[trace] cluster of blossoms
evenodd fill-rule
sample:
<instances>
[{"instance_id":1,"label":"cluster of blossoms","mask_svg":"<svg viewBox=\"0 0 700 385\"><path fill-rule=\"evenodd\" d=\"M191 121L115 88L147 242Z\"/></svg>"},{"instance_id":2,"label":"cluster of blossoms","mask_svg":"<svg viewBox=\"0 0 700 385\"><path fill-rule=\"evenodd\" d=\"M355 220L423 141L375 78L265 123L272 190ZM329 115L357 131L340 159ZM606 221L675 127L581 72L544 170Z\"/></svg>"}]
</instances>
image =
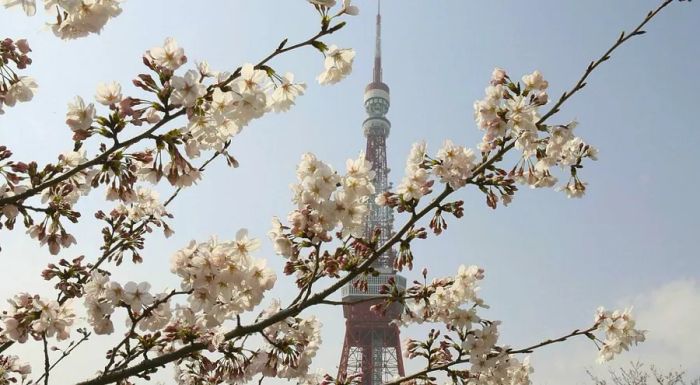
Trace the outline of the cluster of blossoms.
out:
<instances>
[{"instance_id":1,"label":"cluster of blossoms","mask_svg":"<svg viewBox=\"0 0 700 385\"><path fill-rule=\"evenodd\" d=\"M45 337L49 338L54 337L58 340L64 340L70 337L70 329L74 322L75 316L70 303L60 304L56 301L43 298L25 293L21 293L15 296L12 300L8 300L11 306L10 311L3 311L1 318L4 324L2 335L14 341L25 342L30 335L36 340L40 340Z\"/></svg>"},{"instance_id":2,"label":"cluster of blossoms","mask_svg":"<svg viewBox=\"0 0 700 385\"><path fill-rule=\"evenodd\" d=\"M30 365L24 362L20 361L19 357L15 356L4 356L0 355L0 384L24 384L27 377L31 373L31 369Z\"/></svg>"},{"instance_id":3,"label":"cluster of blossoms","mask_svg":"<svg viewBox=\"0 0 700 385\"><path fill-rule=\"evenodd\" d=\"M328 85L338 83L352 72L352 65L356 54L354 50L350 49L340 48L335 45L328 47L323 43L313 45L325 55L324 67L324 71L316 78L320 85ZM353 16L359 14L359 8L351 4L351 0L343 0L342 6L336 15L331 18L328 14L329 10L336 5L337 0L307 0L313 4L322 16L324 29L328 29L328 24L332 18L340 16L345 14Z\"/></svg>"},{"instance_id":4,"label":"cluster of blossoms","mask_svg":"<svg viewBox=\"0 0 700 385\"><path fill-rule=\"evenodd\" d=\"M228 141L253 120L262 117L265 113L286 111L295 104L295 99L304 93L306 84L295 82L291 72L280 78L270 67L258 67L247 63L234 73L212 71L206 62L199 63L196 69L190 69L180 76L174 73L188 61L184 51L172 38L167 38L162 47L151 48L144 56L144 60L152 71L157 73L161 81L160 86L150 75L141 74L134 84L147 91L157 94L161 101L168 100L161 107L156 108L131 98L124 98L121 93L121 87L115 83L104 86L102 92L98 92L98 102L124 110L122 114L132 116L132 123L145 121L152 124L160 122L162 111L180 107L186 110L189 122L186 126L172 133L167 148L171 161L164 165L160 155L163 150L159 149L157 156L151 157L141 164L138 174L142 179L156 183L165 175L171 184L181 187L193 185L201 177L198 169L194 167L177 151L177 144L183 143L186 155L191 159L199 157L204 150L224 151ZM132 108L138 104L145 104L144 108L138 109Z\"/></svg>"},{"instance_id":5,"label":"cluster of blossoms","mask_svg":"<svg viewBox=\"0 0 700 385\"><path fill-rule=\"evenodd\" d=\"M428 341L422 343L411 339L406 342L405 354L410 358L424 356L437 365L448 364L454 359L451 349L456 349L460 356L468 356L471 367L466 375L472 381L479 384L500 383L519 385L529 385L529 374L531 370L527 361L521 363L516 358L497 348L499 322L483 320L477 315L477 307L488 307L477 295L477 283L484 278L484 270L474 266L461 265L456 276L446 279L435 280L429 284L424 285L416 284L405 292L410 298L405 301L404 311L399 321L403 324L428 322L445 324L449 329L456 332L458 339L453 339L451 343L441 343L440 348L430 353L431 340L437 339L439 333L431 333ZM466 308L462 308L466 304L471 304ZM428 276L425 269L423 275Z\"/></svg>"},{"instance_id":6,"label":"cluster of blossoms","mask_svg":"<svg viewBox=\"0 0 700 385\"><path fill-rule=\"evenodd\" d=\"M475 157L472 150L455 144L447 140L437 154L435 160L437 161L432 170L442 183L449 184L452 189L458 189L462 187L466 184L466 180L471 176L475 163Z\"/></svg>"},{"instance_id":7,"label":"cluster of blossoms","mask_svg":"<svg viewBox=\"0 0 700 385\"><path fill-rule=\"evenodd\" d=\"M406 162L405 175L396 190L396 197L405 202L414 202L431 193L434 182L432 175L438 178L441 183L447 184L454 190L463 187L471 176L476 162L475 154L471 149L455 144L451 140L446 140L433 159L427 155L427 147L425 142L418 142L413 145ZM399 202L393 201L391 193L377 196L377 204L396 206Z\"/></svg>"},{"instance_id":8,"label":"cluster of blossoms","mask_svg":"<svg viewBox=\"0 0 700 385\"><path fill-rule=\"evenodd\" d=\"M560 188L570 197L581 197L585 190L585 184L579 180L576 170L582 167L581 162L586 158L596 160L597 150L572 133L577 124L571 123L566 125L548 126L541 123L539 108L548 103L547 87L548 83L539 71L523 76L522 83L512 81L503 69L496 68L493 73L490 86L485 91L487 97L474 103L475 118L477 125L485 132L479 149L486 154L504 147L507 141L514 140L516 148L522 152L522 158L510 174L520 183L528 185L534 188L545 187L553 187L558 179L551 174L550 168L556 166L570 169L571 177L568 183Z\"/></svg>"},{"instance_id":9,"label":"cluster of blossoms","mask_svg":"<svg viewBox=\"0 0 700 385\"><path fill-rule=\"evenodd\" d=\"M313 359L321 345L321 324L314 315L308 318L290 317L261 331L268 345L259 350L253 357L250 370L254 373L260 373L266 376L291 379L296 378L302 378L307 375ZM274 301L261 315L264 319L282 310L278 301Z\"/></svg>"},{"instance_id":10,"label":"cluster of blossoms","mask_svg":"<svg viewBox=\"0 0 700 385\"><path fill-rule=\"evenodd\" d=\"M352 67L356 52L352 49L344 48L340 48L335 45L328 46L321 42L314 42L313 46L319 50L325 57L324 64L324 71L316 78L320 85L329 85L338 83L346 77L352 72ZM322 17L322 30L328 31L331 20L342 15L349 15L354 16L359 14L359 8L351 4L353 0L343 0L341 9L335 15L331 17L329 13L333 7L337 4L337 0L308 0L318 11ZM339 24L332 28L331 31L343 25Z\"/></svg>"},{"instance_id":11,"label":"cluster of blossoms","mask_svg":"<svg viewBox=\"0 0 700 385\"><path fill-rule=\"evenodd\" d=\"M254 351L246 348L237 340L225 341L225 335L217 329L218 321L214 320L215 325L211 325L211 317L199 314L190 307L177 307L175 321L166 327L166 340L187 343L197 340L207 343L209 351L223 353L221 357L214 360L211 355L195 355L184 358L175 367L175 378L179 384L197 384L204 380L216 383L243 383L251 381L254 376L261 375L265 377L294 378L305 378L308 374L309 367L321 344L320 332L321 324L314 316L307 319L299 317L288 317L260 331L260 335L264 338L262 347ZM281 311L280 302L276 300L256 318L265 319ZM173 346L163 347L163 352L171 351ZM220 302L219 306L227 305Z\"/></svg>"},{"instance_id":12,"label":"cluster of blossoms","mask_svg":"<svg viewBox=\"0 0 700 385\"><path fill-rule=\"evenodd\" d=\"M406 162L405 175L401 182L397 188L397 194L405 201L409 201L418 200L422 197L432 192L432 187L434 182L430 178L430 171L425 165L427 146L425 142L421 142L413 144ZM386 195L377 195L377 204L382 205L387 204Z\"/></svg>"},{"instance_id":13,"label":"cluster of blossoms","mask_svg":"<svg viewBox=\"0 0 700 385\"><path fill-rule=\"evenodd\" d=\"M135 223L148 218L155 220L161 220L162 217L168 215L163 205L160 201L158 193L151 189L143 187L137 187L129 199L125 200L115 209L116 213L124 215L130 220ZM170 235L167 231L165 235Z\"/></svg>"},{"instance_id":14,"label":"cluster of blossoms","mask_svg":"<svg viewBox=\"0 0 700 385\"><path fill-rule=\"evenodd\" d=\"M128 308L132 317L127 319L127 327L131 324L132 320L141 317L138 323L139 330L158 331L170 321L172 314L165 294L154 295L150 293L150 284L146 282L128 282L123 286L115 281L111 281L107 275L97 272L93 272L88 282L84 287L84 305L87 310L87 320L97 334L110 334L114 332L114 326L111 319L116 307L124 306Z\"/></svg>"},{"instance_id":15,"label":"cluster of blossoms","mask_svg":"<svg viewBox=\"0 0 700 385\"><path fill-rule=\"evenodd\" d=\"M599 329L605 333L605 338L599 351L598 361L602 363L612 360L614 356L628 350L631 345L635 345L646 340L646 331L635 329L636 323L631 314L631 309L626 309L623 311L607 311L603 308L599 308L596 314L595 321Z\"/></svg>"},{"instance_id":16,"label":"cluster of blossoms","mask_svg":"<svg viewBox=\"0 0 700 385\"><path fill-rule=\"evenodd\" d=\"M538 108L548 102L546 91L548 84L538 71L523 77L526 88L521 90L510 81L504 70L497 68L492 75L491 84L485 91L486 95L484 99L475 102L474 107L476 121L479 127L485 131L480 147L481 152L490 152L498 147L498 140L510 135L517 139L516 147L522 150L525 156L533 156L537 148L537 123L539 119Z\"/></svg>"},{"instance_id":17,"label":"cluster of blossoms","mask_svg":"<svg viewBox=\"0 0 700 385\"><path fill-rule=\"evenodd\" d=\"M405 291L405 310L398 322L403 324L428 322L444 324L453 335L444 337L439 341L440 332L432 329L426 341L406 339L404 353L409 358L423 357L429 361L428 367L450 366L465 362L463 358L468 358L469 369L452 371L466 383L526 385L530 384L529 374L533 372L527 357L521 362L515 357L515 353L530 352L530 348L516 351L506 346L498 346L500 321L491 321L483 319L477 315L477 307L487 307L476 294L478 290L476 283L483 278L483 270L473 266L467 267L461 266L457 275L451 278L436 280L429 284L417 283ZM602 363L609 360L629 347L645 340L645 331L635 329L635 322L629 309L613 312L600 308L597 312L594 326L587 330L577 330L568 337L576 335L585 335L601 344L598 361ZM597 339L593 333L597 331L604 333L605 340ZM402 296L394 290L387 289L383 291ZM387 303L398 300L389 295ZM467 309L461 307L466 303L472 304ZM427 272L424 268L422 276L427 277Z\"/></svg>"},{"instance_id":18,"label":"cluster of blossoms","mask_svg":"<svg viewBox=\"0 0 700 385\"><path fill-rule=\"evenodd\" d=\"M351 236L360 237L364 228L364 221L367 211L367 200L374 192L374 186L372 182L374 175L370 163L365 160L364 154L360 154L356 160L349 159L346 163L347 171L345 175L341 176L329 165L318 159L311 153L303 154L302 159L297 168L297 177L298 183L291 186L294 193L293 201L298 207L288 215L288 220L291 225L291 233L300 236L304 237L316 242L320 240L330 241L332 232L340 224L343 236Z\"/></svg>"},{"instance_id":19,"label":"cluster of blossoms","mask_svg":"<svg viewBox=\"0 0 700 385\"><path fill-rule=\"evenodd\" d=\"M293 192L292 202L298 207L287 215L287 225L283 225L277 217L272 219L272 228L268 233L277 254L287 259L284 269L285 275L296 275L297 285L301 288L315 281L322 276L337 278L341 271L351 271L364 259L369 257L370 250L363 240L369 200L375 191L373 181L375 174L369 163L361 152L358 158L346 160L346 171L344 175L337 172L328 164L320 160L314 154L308 153L303 155L297 167L297 182L290 186ZM336 237L343 245L334 251L329 250L321 251L321 243L332 241Z\"/></svg>"},{"instance_id":20,"label":"cluster of blossoms","mask_svg":"<svg viewBox=\"0 0 700 385\"><path fill-rule=\"evenodd\" d=\"M428 285L415 285L407 290L407 295L412 298L405 301L404 312L399 321L404 325L412 323L435 322L443 323L454 329L471 328L472 324L477 324L481 320L476 314L476 307L487 307L481 298L477 296L478 282L484 278L484 270L476 266L469 266L461 265L456 276L446 279L435 280ZM473 304L468 309L460 308L467 303ZM423 275L427 275L425 269Z\"/></svg>"},{"instance_id":21,"label":"cluster of blossoms","mask_svg":"<svg viewBox=\"0 0 700 385\"><path fill-rule=\"evenodd\" d=\"M56 36L62 39L74 39L87 36L91 33L100 33L105 24L112 18L116 17L121 13L120 0L43 0L45 11L50 12L56 11L54 16L50 17L53 21L48 24ZM0 4L8 8L22 5L23 9L28 16L33 16L36 12L36 0L0 0Z\"/></svg>"},{"instance_id":22,"label":"cluster of blossoms","mask_svg":"<svg viewBox=\"0 0 700 385\"><path fill-rule=\"evenodd\" d=\"M239 230L234 241L221 242L214 238L199 244L193 241L185 248L177 252L171 259L171 271L182 279L181 289L189 293L187 300L191 310L197 314L201 314L206 327L218 326L244 312L251 310L261 302L265 292L271 290L276 280L274 272L266 267L265 259L254 260L250 254L259 248L260 244L259 240L249 238L246 230Z\"/></svg>"},{"instance_id":23,"label":"cluster of blossoms","mask_svg":"<svg viewBox=\"0 0 700 385\"><path fill-rule=\"evenodd\" d=\"M7 38L0 42L0 114L4 114L3 106L13 107L18 102L27 102L31 100L38 86L34 79L28 76L22 76L17 74L10 64L15 66L17 70L24 69L33 62L28 55L31 50L28 43L25 39L14 40Z\"/></svg>"},{"instance_id":24,"label":"cluster of blossoms","mask_svg":"<svg viewBox=\"0 0 700 385\"><path fill-rule=\"evenodd\" d=\"M76 204L81 196L86 196L91 190L94 177L98 174L97 170L89 168L76 173L70 177L61 185L54 188L47 189L42 192L42 203L64 204L68 206L72 206ZM59 156L59 160L57 164L62 170L70 170L88 161L86 151L82 150L65 152Z\"/></svg>"},{"instance_id":25,"label":"cluster of blossoms","mask_svg":"<svg viewBox=\"0 0 700 385\"><path fill-rule=\"evenodd\" d=\"M17 173L23 169L27 165L17 164L11 161L4 162L12 156L12 152L4 146L0 146L0 171L0 175L5 178L5 182L0 184L0 199L6 198L10 198L22 193L27 190L27 186L18 184L21 180ZM18 205L10 204L0 206L0 218L5 217L4 225L8 228L12 230L17 217L20 213Z\"/></svg>"},{"instance_id":26,"label":"cluster of blossoms","mask_svg":"<svg viewBox=\"0 0 700 385\"><path fill-rule=\"evenodd\" d=\"M41 245L48 245L51 254L57 254L62 247L68 247L76 242L74 236L67 232L60 219L64 217L76 222L79 214L72 209L80 198L89 194L93 187L101 183L107 183L106 200L118 200L119 204L110 214L112 218L119 217L133 223L141 221L148 221L164 227L166 235L170 235L172 230L162 221L162 217L170 216L160 202L157 192L144 187L133 188L133 182L136 178L133 174L133 165L123 170L116 170L112 168L100 170L96 168L87 167L67 178L62 182L44 190L41 195L42 203L47 206L46 215L43 221L31 225L28 230L28 234L39 241ZM74 169L88 161L85 149L68 152L61 155L54 170L58 171ZM4 211L9 211L3 215L10 217L17 215L18 211L8 209L16 206L8 205ZM5 194L16 194L25 186L19 185L12 190L6 187ZM104 214L98 213L98 219L104 219Z\"/></svg>"},{"instance_id":27,"label":"cluster of blossoms","mask_svg":"<svg viewBox=\"0 0 700 385\"><path fill-rule=\"evenodd\" d=\"M228 139L235 135L252 120L262 117L268 111L286 111L293 105L296 97L303 94L306 85L299 83L293 83L293 74L287 74L280 86L273 85L266 71L256 68L251 64L247 64L242 67L240 75L225 90L215 87L210 102L205 103L190 116L190 122L184 131L189 135L186 150L190 157L198 156L201 150L221 150ZM194 107L198 99L205 94L206 88L197 80L202 77L195 71L189 70L183 79L173 77L173 102L189 108ZM231 74L223 73L218 75L219 82L225 82Z\"/></svg>"}]
</instances>

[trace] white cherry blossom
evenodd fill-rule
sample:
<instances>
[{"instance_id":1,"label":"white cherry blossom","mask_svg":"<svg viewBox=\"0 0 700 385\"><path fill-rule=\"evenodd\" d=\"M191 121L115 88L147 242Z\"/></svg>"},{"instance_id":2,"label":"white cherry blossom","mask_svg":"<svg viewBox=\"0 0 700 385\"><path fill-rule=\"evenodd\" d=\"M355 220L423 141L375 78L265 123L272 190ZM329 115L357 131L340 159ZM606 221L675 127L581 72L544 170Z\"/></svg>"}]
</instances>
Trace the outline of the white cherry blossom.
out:
<instances>
[{"instance_id":1,"label":"white cherry blossom","mask_svg":"<svg viewBox=\"0 0 700 385\"><path fill-rule=\"evenodd\" d=\"M86 105L84 101L80 96L76 96L73 102L68 104L68 111L66 115L66 122L72 131L85 131L90 128L95 118L96 113L94 104L91 103Z\"/></svg>"},{"instance_id":2,"label":"white cherry blossom","mask_svg":"<svg viewBox=\"0 0 700 385\"><path fill-rule=\"evenodd\" d=\"M321 85L336 84L352 72L352 66L355 55L355 51L351 49L343 49L339 48L335 45L331 45L325 53L326 57L324 63L325 70L316 78Z\"/></svg>"},{"instance_id":3,"label":"white cherry blossom","mask_svg":"<svg viewBox=\"0 0 700 385\"><path fill-rule=\"evenodd\" d=\"M171 96L171 100L174 104L189 107L193 107L198 98L199 98L205 95L206 91L206 87L200 83L199 79L201 75L195 70L190 70L185 73L184 77L174 76L171 79L171 84L174 90Z\"/></svg>"},{"instance_id":4,"label":"white cherry blossom","mask_svg":"<svg viewBox=\"0 0 700 385\"><path fill-rule=\"evenodd\" d=\"M290 73L286 73L282 81L282 84L277 87L269 99L270 107L274 112L281 112L289 110L295 103L295 99L299 96L304 94L306 87L305 83L294 83L294 75Z\"/></svg>"},{"instance_id":5,"label":"white cherry blossom","mask_svg":"<svg viewBox=\"0 0 700 385\"><path fill-rule=\"evenodd\" d=\"M124 285L122 301L132 308L135 311L140 311L142 307L150 305L154 299L153 295L149 292L151 285L147 282L138 283L131 281Z\"/></svg>"},{"instance_id":6,"label":"white cherry blossom","mask_svg":"<svg viewBox=\"0 0 700 385\"><path fill-rule=\"evenodd\" d=\"M181 66L187 62L187 57L185 56L184 49L180 47L173 37L166 38L162 47L155 47L148 51L148 53L156 65L174 71L181 67Z\"/></svg>"},{"instance_id":7,"label":"white cherry blossom","mask_svg":"<svg viewBox=\"0 0 700 385\"><path fill-rule=\"evenodd\" d=\"M107 106L117 104L123 99L121 91L121 85L115 81L108 83L99 83L97 89L96 97L96 101L102 104Z\"/></svg>"},{"instance_id":8,"label":"white cherry blossom","mask_svg":"<svg viewBox=\"0 0 700 385\"><path fill-rule=\"evenodd\" d=\"M21 76L18 80L12 83L8 90L4 95L3 99L3 103L8 106L13 107L18 102L27 102L31 100L38 87L37 83L33 78L26 76Z\"/></svg>"}]
</instances>

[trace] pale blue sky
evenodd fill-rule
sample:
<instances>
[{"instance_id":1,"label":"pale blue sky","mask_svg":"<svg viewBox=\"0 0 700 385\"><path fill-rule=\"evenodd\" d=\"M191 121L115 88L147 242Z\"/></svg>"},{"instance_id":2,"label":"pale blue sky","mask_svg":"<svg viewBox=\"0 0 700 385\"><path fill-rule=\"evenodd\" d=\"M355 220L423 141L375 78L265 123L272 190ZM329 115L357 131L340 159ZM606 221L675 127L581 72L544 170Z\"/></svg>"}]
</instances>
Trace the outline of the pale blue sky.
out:
<instances>
[{"instance_id":1,"label":"pale blue sky","mask_svg":"<svg viewBox=\"0 0 700 385\"><path fill-rule=\"evenodd\" d=\"M417 267L428 266L434 275L451 274L459 264L479 264L487 270L481 295L493 306L488 315L504 321L502 342L518 347L589 325L597 305L612 307L634 303L653 328L648 345L618 360L619 364L635 358L679 363L700 373L700 353L687 347L700 339L691 325L700 318L700 253L696 247L700 228L696 153L700 143L697 114L700 11L695 3L673 4L648 26L649 33L625 45L592 76L587 87L564 107L555 121L579 120L578 134L600 149L600 161L589 163L582 176L591 184L586 198L574 201L555 191L522 189L508 209L490 210L479 193L464 190L465 216L460 222L451 221L446 235L416 245ZM392 91L392 132L387 145L391 180L399 181L410 144L425 138L433 152L445 138L473 147L481 140L472 118L472 101L481 98L493 67L502 66L515 78L539 68L549 81L552 97L571 87L591 59L597 58L624 29L632 29L658 0L521 1L384 0L384 76ZM124 13L108 24L101 36L61 43L41 27L43 15L28 20L17 12L0 11L3 35L28 38L35 52L30 72L41 86L34 102L10 109L0 119L0 142L11 148L19 159L51 160L70 146L70 131L63 123L67 101L77 94L90 98L98 82L119 80L129 94L131 79L143 69L139 55L173 35L185 49L191 64L204 58L218 71L263 58L285 37L297 42L316 32L315 12L302 0L236 1L133 0L124 2ZM271 216L285 216L291 208L289 188L299 156L308 150L340 168L364 147L362 91L371 77L375 1L357 0L362 13L326 42L357 49L354 73L339 86L321 87L313 81L322 68L322 57L312 49L295 52L271 63L280 72L290 71L310 86L293 111L254 122L233 142L232 151L242 165L237 171L215 162L198 187L183 192L173 206L175 235L166 242L160 233L150 236L143 266L122 268L122 280L153 280L155 287L177 284L169 272L168 257L191 239L204 240L212 233L230 239L241 226L264 238ZM584 340L552 347L532 356L536 384L585 383L584 367L595 367L595 348ZM19 232L0 231L1 257L16 279L0 282L1 297L37 286L41 267L53 259ZM324 323L324 345L316 365L335 372L344 325L340 309L315 310ZM83 203L85 217L76 229L80 245L62 254L66 259L83 253L94 257L100 238L91 214L102 200L99 192ZM103 349L85 349L59 373L68 383L100 368ZM282 264L266 243L262 251L278 269ZM282 277L276 295L286 298L289 285ZM414 328L403 334L419 336L425 329ZM22 348L35 356L38 346ZM75 367L90 368L77 377Z\"/></svg>"}]
</instances>

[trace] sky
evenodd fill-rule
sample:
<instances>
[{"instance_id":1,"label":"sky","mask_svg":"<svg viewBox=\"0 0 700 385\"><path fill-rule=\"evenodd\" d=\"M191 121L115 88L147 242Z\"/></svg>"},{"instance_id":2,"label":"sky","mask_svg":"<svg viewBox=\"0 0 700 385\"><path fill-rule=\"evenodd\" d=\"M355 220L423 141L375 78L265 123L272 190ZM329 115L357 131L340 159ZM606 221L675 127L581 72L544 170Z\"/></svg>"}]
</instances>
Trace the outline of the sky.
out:
<instances>
[{"instance_id":1,"label":"sky","mask_svg":"<svg viewBox=\"0 0 700 385\"><path fill-rule=\"evenodd\" d=\"M415 245L417 271L405 273L410 280L426 265L432 276L452 275L460 264L476 264L487 270L480 294L492 306L486 315L503 321L501 342L519 348L590 325L597 307L617 308L634 305L639 327L649 330L648 342L619 357L611 367L638 359L668 369L682 368L700 376L697 327L700 323L700 253L697 248L700 215L697 149L700 145L697 118L698 63L699 7L694 3L674 3L647 26L648 33L627 43L593 74L585 89L570 100L553 121L560 123L579 120L577 133L600 150L599 162L589 162L582 174L589 184L586 197L575 201L556 191L521 189L511 206L493 211L486 206L482 194L465 189L456 195L465 201L465 217L451 222L447 233ZM590 61L600 56L624 29L633 29L658 0L519 1L387 0L383 1L384 81L391 86L391 133L387 146L391 180L399 182L410 144L425 139L433 153L446 138L474 148L482 136L473 121L472 103L482 97L493 67L503 67L515 79L538 68L549 81L552 98L572 86ZM0 117L0 143L9 147L18 159L50 162L71 146L71 131L64 125L66 105L76 94L91 99L97 83L114 80L124 84L125 94L136 93L129 81L142 71L141 54L172 35L185 49L191 64L206 59L215 70L230 70L268 55L284 38L301 42L316 32L316 13L303 0L253 1L200 0L196 3L182 0L130 0L123 3L124 13L109 23L101 35L62 43L43 28L43 15L28 19L18 12L0 10L3 36L28 37L34 62L28 71L41 86L33 101L10 109ZM290 112L255 121L234 139L231 150L242 166L230 170L223 161L213 163L197 187L184 191L170 207L175 235L167 240L158 232L148 238L143 265L116 268L117 280L149 280L155 288L176 287L177 281L169 271L169 257L192 239L203 241L212 235L231 240L240 227L263 239L274 215L284 217L292 208L290 188L300 155L309 151L340 169L365 146L361 125L365 117L361 94L371 78L375 0L355 0L362 10L344 29L323 41L358 51L353 73L338 86L322 87L313 80L322 71L322 57L313 49L295 51L270 63L279 72L290 71L310 86ZM18 230L0 232L2 271L0 295L5 299L20 291L51 294L50 286L40 281L40 269L56 259ZM541 349L532 355L534 384L588 384L587 369L603 374L609 367L595 364L596 348L586 338ZM103 355L113 338L94 338L90 346L82 347L53 374L60 384L87 378L104 365ZM344 328L341 309L312 309L323 323L323 346L313 366L336 372ZM83 254L94 259L100 244L98 222L90 215L105 202L99 192L80 203L84 216L73 228L80 244L60 253L63 259ZM280 274L273 296L289 300L294 284ZM38 343L15 348L39 367L41 349ZM279 272L283 263L266 241L260 253ZM424 337L427 326L402 329L402 337ZM419 368L418 363L408 363L407 371ZM406 219L397 215L397 227ZM162 187L163 197L172 190Z\"/></svg>"}]
</instances>

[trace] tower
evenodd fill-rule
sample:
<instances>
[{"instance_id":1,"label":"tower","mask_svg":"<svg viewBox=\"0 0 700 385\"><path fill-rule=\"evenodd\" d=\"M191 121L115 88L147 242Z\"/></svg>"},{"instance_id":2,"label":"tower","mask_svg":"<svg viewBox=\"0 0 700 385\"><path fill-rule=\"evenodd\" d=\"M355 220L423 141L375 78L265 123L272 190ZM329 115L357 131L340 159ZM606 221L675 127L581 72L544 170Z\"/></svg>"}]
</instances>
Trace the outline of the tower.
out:
<instances>
[{"instance_id":1,"label":"tower","mask_svg":"<svg viewBox=\"0 0 700 385\"><path fill-rule=\"evenodd\" d=\"M405 376L401 351L399 330L397 325L390 322L399 316L402 309L399 304L394 304L382 315L369 311L372 305L382 301L382 296L379 292L380 288L392 278L402 290L406 285L405 278L397 274L393 267L396 252L390 249L372 265L381 274L368 277L368 291L361 291L350 283L342 288L341 293L344 302L351 302L363 301L352 305L344 305L343 310L346 321L346 329L338 375L346 375L362 374L362 385L379 385L397 376ZM381 29L381 0L378 0L378 9L376 23L376 41L373 80L365 89L364 104L368 115L363 124L364 135L367 139L365 157L372 165L375 172L374 186L376 194L381 194L389 189L386 153L386 140L389 136L391 125L386 116L390 106L390 89L382 80ZM380 230L380 244L384 244L393 234L393 215L390 207L377 205L371 196L364 233L368 240L376 230Z\"/></svg>"}]
</instances>

